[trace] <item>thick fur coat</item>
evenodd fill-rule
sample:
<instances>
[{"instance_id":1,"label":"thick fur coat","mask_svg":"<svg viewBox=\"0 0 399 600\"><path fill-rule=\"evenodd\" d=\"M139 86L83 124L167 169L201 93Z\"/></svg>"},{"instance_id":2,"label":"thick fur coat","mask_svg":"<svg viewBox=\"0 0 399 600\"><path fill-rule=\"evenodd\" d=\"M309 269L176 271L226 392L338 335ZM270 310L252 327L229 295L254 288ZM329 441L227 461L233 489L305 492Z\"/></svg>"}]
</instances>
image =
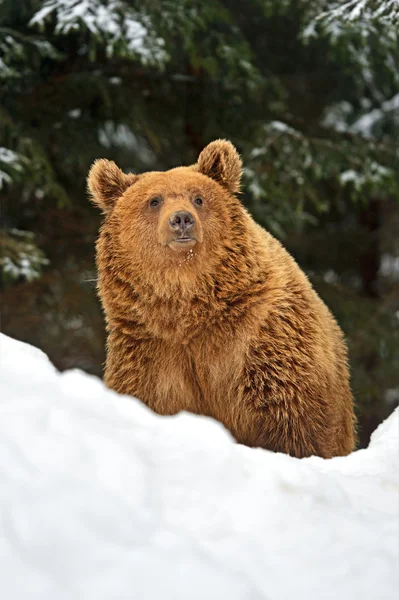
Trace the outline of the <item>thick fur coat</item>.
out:
<instances>
[{"instance_id":1,"label":"thick fur coat","mask_svg":"<svg viewBox=\"0 0 399 600\"><path fill-rule=\"evenodd\" d=\"M242 167L240 156L229 141L219 140L210 144L201 152L197 164L167 171L125 175L112 161L100 160L95 162L87 179L92 199L106 214L97 244L98 287L107 322L108 336L105 382L111 389L138 397L156 412L165 415L184 410L214 417L230 430L238 442L302 457L313 455L328 457L347 454L353 450L355 442L353 404L350 388L346 348L340 328L295 261L275 238L255 223L235 195L239 192Z\"/></svg>"}]
</instances>

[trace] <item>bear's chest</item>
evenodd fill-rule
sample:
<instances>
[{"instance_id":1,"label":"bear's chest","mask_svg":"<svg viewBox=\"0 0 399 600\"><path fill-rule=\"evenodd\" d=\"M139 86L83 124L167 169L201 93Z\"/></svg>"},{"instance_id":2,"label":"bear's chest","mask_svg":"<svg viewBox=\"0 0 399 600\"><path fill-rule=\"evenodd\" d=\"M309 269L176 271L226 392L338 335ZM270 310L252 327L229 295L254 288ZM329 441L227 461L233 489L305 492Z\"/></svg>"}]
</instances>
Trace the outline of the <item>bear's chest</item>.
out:
<instances>
[{"instance_id":1,"label":"bear's chest","mask_svg":"<svg viewBox=\"0 0 399 600\"><path fill-rule=\"evenodd\" d=\"M164 343L160 355L162 359L155 364L151 376L154 391L152 408L162 414L174 414L182 410L208 415L224 422L224 416L235 399L240 378L244 364L245 354L243 340L238 336L234 339L220 339L215 333L213 338L210 332L207 339L198 339L189 345Z\"/></svg>"}]
</instances>

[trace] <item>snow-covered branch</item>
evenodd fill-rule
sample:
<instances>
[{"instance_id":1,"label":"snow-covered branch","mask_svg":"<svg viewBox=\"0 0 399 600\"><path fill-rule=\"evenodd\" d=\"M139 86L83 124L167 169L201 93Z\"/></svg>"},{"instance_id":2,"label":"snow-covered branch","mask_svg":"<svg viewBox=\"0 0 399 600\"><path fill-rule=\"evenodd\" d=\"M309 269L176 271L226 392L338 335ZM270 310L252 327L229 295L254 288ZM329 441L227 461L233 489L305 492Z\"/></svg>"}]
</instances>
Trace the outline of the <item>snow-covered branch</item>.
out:
<instances>
[{"instance_id":1,"label":"snow-covered branch","mask_svg":"<svg viewBox=\"0 0 399 600\"><path fill-rule=\"evenodd\" d=\"M377 2L374 0L349 0L345 2L339 1L326 1L319 2L319 7L322 11L315 19L329 23L340 21L350 23L361 21L365 23L371 23L376 20L381 20L389 24L393 24L399 22L399 0L380 0Z\"/></svg>"},{"instance_id":2,"label":"snow-covered branch","mask_svg":"<svg viewBox=\"0 0 399 600\"><path fill-rule=\"evenodd\" d=\"M371 137L373 128L389 113L397 119L399 128L399 93L390 99L382 103L380 107L374 109L360 117L350 128L351 131L361 134L367 137Z\"/></svg>"},{"instance_id":3,"label":"snow-covered branch","mask_svg":"<svg viewBox=\"0 0 399 600\"><path fill-rule=\"evenodd\" d=\"M114 54L117 47L120 54L133 55L138 57L142 63L163 63L168 58L164 48L164 40L154 34L152 24L148 16L132 8L122 0L110 0L106 2L102 0L44 0L40 8L30 20L30 26L36 26L43 27L46 22L55 20L55 32L62 35L66 35L75 30L87 29L94 37L103 38L106 42L106 48L109 55Z\"/></svg>"},{"instance_id":4,"label":"snow-covered branch","mask_svg":"<svg viewBox=\"0 0 399 600\"><path fill-rule=\"evenodd\" d=\"M11 149L0 146L0 191L5 183L11 183L13 178L12 173L20 173L23 168L23 164L26 163L26 158Z\"/></svg>"}]
</instances>

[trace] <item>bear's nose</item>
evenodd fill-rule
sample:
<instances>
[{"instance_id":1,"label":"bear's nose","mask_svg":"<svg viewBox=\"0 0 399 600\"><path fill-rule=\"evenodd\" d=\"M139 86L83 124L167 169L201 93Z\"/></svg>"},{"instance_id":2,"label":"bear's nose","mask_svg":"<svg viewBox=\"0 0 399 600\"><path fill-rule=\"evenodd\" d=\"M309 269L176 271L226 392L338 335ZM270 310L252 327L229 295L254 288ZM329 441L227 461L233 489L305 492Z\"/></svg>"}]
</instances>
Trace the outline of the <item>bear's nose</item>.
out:
<instances>
[{"instance_id":1,"label":"bear's nose","mask_svg":"<svg viewBox=\"0 0 399 600\"><path fill-rule=\"evenodd\" d=\"M176 211L169 219L169 224L172 230L184 232L189 231L194 227L195 221L193 216L190 212L186 211Z\"/></svg>"}]
</instances>

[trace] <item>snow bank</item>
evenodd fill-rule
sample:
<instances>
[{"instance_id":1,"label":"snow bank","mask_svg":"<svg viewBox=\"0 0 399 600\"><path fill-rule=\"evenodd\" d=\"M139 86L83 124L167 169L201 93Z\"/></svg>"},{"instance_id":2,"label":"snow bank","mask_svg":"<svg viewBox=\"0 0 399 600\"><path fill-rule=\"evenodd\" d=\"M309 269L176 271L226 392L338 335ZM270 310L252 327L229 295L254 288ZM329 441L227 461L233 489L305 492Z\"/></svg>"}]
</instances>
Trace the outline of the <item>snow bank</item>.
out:
<instances>
[{"instance_id":1,"label":"snow bank","mask_svg":"<svg viewBox=\"0 0 399 600\"><path fill-rule=\"evenodd\" d=\"M398 583L398 410L375 431L369 449L328 461L318 458L299 460L284 455L238 446L219 424L209 419L186 414L160 418L137 401L114 394L95 378L76 371L59 374L41 351L4 336L0 337L0 595L7 600L119 599L140 600L252 600L397 599Z\"/></svg>"}]
</instances>

